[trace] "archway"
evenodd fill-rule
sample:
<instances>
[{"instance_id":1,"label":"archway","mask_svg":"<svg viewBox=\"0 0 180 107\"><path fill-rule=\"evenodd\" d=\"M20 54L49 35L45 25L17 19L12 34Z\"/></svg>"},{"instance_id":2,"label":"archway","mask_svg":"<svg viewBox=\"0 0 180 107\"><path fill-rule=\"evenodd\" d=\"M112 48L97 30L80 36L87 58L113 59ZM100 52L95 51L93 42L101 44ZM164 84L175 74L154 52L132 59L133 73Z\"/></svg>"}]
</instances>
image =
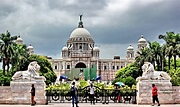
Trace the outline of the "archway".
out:
<instances>
[{"instance_id":1,"label":"archway","mask_svg":"<svg viewBox=\"0 0 180 107\"><path fill-rule=\"evenodd\" d=\"M80 62L77 64L76 64L75 68L86 68L86 65L84 63Z\"/></svg>"}]
</instances>

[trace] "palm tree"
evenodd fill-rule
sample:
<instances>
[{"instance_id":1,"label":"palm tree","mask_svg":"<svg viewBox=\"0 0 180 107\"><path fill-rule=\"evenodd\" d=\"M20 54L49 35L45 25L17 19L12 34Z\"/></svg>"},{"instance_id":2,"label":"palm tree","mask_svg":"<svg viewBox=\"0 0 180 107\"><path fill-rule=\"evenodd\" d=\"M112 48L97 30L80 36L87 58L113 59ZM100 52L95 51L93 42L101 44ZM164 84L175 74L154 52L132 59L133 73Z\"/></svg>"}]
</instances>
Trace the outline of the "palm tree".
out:
<instances>
[{"instance_id":1,"label":"palm tree","mask_svg":"<svg viewBox=\"0 0 180 107\"><path fill-rule=\"evenodd\" d=\"M161 48L160 52L161 51L160 53L161 55L160 54L161 58L162 63L161 61L162 67L161 65L162 69L161 67L162 71L164 71L164 69L166 58L166 49L167 45L165 44L164 43L161 47Z\"/></svg>"},{"instance_id":2,"label":"palm tree","mask_svg":"<svg viewBox=\"0 0 180 107\"><path fill-rule=\"evenodd\" d=\"M142 73L142 69L141 68L145 61L148 61L148 57L147 57L149 53L149 49L148 48L144 48L139 51L137 51L137 55L135 59L135 64L139 69L140 67L140 76Z\"/></svg>"},{"instance_id":3,"label":"palm tree","mask_svg":"<svg viewBox=\"0 0 180 107\"><path fill-rule=\"evenodd\" d=\"M13 47L14 53L14 54L11 59L12 71L12 75L16 72L14 71L24 70L23 66L21 65L25 65L24 64L27 60L27 59L29 56L27 48L27 46L23 44L17 44Z\"/></svg>"},{"instance_id":4,"label":"palm tree","mask_svg":"<svg viewBox=\"0 0 180 107\"><path fill-rule=\"evenodd\" d=\"M174 68L176 71L176 57L179 53L180 49L179 51L180 43L180 34L174 34L173 32L173 37L174 37L172 41L171 46L173 47L173 51L174 63Z\"/></svg>"},{"instance_id":5,"label":"palm tree","mask_svg":"<svg viewBox=\"0 0 180 107\"><path fill-rule=\"evenodd\" d=\"M8 73L10 66L9 68L10 62L10 60L14 53L13 50L12 45L13 47L14 43L13 41L17 39L17 36L12 36L12 38L10 32L7 31L5 34L3 32L0 36L0 41L1 39L0 43L0 47L1 51L0 50L1 56L1 58L3 62L2 66L3 70L3 74L5 75L5 73L6 69L5 69L7 65L7 71Z\"/></svg>"},{"instance_id":6,"label":"palm tree","mask_svg":"<svg viewBox=\"0 0 180 107\"><path fill-rule=\"evenodd\" d=\"M168 57L168 69L170 70L171 59L173 55L173 50L172 46L168 46L166 49L166 53Z\"/></svg>"},{"instance_id":7,"label":"palm tree","mask_svg":"<svg viewBox=\"0 0 180 107\"><path fill-rule=\"evenodd\" d=\"M161 57L161 50L160 52L161 48L161 47L159 43L155 41L156 42L152 42L152 43L148 41L151 54L152 54L151 57L153 57L153 64L155 69L155 62L157 65L157 69L160 70L160 66L162 66L162 62L161 64L162 61L160 61Z\"/></svg>"},{"instance_id":8,"label":"palm tree","mask_svg":"<svg viewBox=\"0 0 180 107\"><path fill-rule=\"evenodd\" d=\"M171 41L173 37L172 38L172 33L174 32L166 32L166 35L159 35L159 39L161 39L165 40L166 44L166 55L168 58L168 69L170 69L170 60L172 57L172 48L170 46Z\"/></svg>"},{"instance_id":9,"label":"palm tree","mask_svg":"<svg viewBox=\"0 0 180 107\"><path fill-rule=\"evenodd\" d=\"M146 47L146 52L145 61L150 62L155 66L155 58L154 54L150 48Z\"/></svg>"},{"instance_id":10,"label":"palm tree","mask_svg":"<svg viewBox=\"0 0 180 107\"><path fill-rule=\"evenodd\" d=\"M179 50L180 52L179 48L180 40L180 34L176 34L173 32L166 32L166 35L159 35L159 39L164 39L165 40L167 45L167 48L168 52L167 50L168 58L168 69L170 69L170 60L172 57L173 55L174 61L174 67L176 70L176 56L179 55Z\"/></svg>"}]
</instances>

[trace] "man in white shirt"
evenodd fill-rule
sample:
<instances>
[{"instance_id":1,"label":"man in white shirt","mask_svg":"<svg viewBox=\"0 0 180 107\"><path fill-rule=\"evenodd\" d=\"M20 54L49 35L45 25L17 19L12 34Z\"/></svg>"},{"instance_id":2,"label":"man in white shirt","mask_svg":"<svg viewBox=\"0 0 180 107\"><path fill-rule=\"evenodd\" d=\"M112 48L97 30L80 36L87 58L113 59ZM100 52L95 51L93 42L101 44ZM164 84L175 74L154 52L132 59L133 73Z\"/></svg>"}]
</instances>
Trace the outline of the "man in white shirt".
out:
<instances>
[{"instance_id":1,"label":"man in white shirt","mask_svg":"<svg viewBox=\"0 0 180 107\"><path fill-rule=\"evenodd\" d=\"M92 104L92 101L94 105L95 104L95 100L94 97L95 93L95 89L92 83L91 84L89 89L90 91L90 95L89 96L91 104Z\"/></svg>"}]
</instances>

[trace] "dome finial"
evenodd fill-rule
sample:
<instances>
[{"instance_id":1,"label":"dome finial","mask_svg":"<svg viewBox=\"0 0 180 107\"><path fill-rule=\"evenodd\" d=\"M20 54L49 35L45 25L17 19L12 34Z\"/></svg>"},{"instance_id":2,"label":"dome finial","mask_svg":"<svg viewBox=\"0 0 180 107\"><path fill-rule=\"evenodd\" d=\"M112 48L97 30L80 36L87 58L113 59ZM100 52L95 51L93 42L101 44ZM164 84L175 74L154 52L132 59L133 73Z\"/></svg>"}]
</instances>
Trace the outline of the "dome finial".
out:
<instances>
[{"instance_id":1,"label":"dome finial","mask_svg":"<svg viewBox=\"0 0 180 107\"><path fill-rule=\"evenodd\" d=\"M78 27L79 28L83 28L83 24L82 19L83 14L79 15L80 17L80 21Z\"/></svg>"},{"instance_id":2,"label":"dome finial","mask_svg":"<svg viewBox=\"0 0 180 107\"><path fill-rule=\"evenodd\" d=\"M80 17L80 21L81 23L82 19L83 14L79 15Z\"/></svg>"}]
</instances>

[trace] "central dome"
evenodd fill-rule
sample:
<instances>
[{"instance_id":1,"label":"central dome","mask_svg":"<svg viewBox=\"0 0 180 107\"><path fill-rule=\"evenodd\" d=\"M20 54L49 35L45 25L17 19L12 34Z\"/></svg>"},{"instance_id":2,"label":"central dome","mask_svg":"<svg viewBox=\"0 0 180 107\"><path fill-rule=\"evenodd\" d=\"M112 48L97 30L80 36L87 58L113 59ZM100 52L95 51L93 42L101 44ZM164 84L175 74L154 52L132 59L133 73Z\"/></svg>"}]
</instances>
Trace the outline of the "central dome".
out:
<instances>
[{"instance_id":1,"label":"central dome","mask_svg":"<svg viewBox=\"0 0 180 107\"><path fill-rule=\"evenodd\" d=\"M70 38L78 38L76 37L81 38L91 38L91 34L84 28L77 28L71 33Z\"/></svg>"}]
</instances>

